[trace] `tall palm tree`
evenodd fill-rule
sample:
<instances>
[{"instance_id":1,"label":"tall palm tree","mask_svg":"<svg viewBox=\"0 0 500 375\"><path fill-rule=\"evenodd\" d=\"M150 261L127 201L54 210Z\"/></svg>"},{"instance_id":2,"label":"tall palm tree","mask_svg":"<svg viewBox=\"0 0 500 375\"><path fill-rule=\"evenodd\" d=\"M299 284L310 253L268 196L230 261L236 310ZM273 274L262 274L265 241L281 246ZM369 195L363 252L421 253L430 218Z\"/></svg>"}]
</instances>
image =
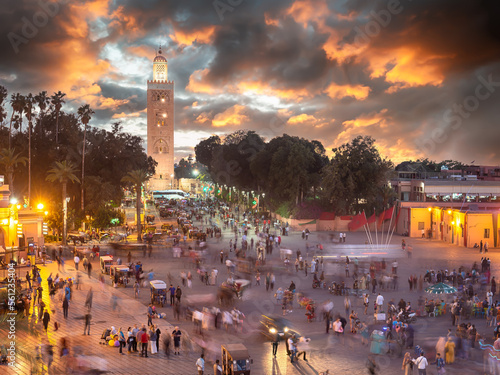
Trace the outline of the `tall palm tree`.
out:
<instances>
[{"instance_id":1,"label":"tall palm tree","mask_svg":"<svg viewBox=\"0 0 500 375\"><path fill-rule=\"evenodd\" d=\"M20 164L25 166L28 159L19 153L15 154L15 149L5 148L0 151L0 162L4 167L7 175L7 179L11 196L15 195L14 194L13 181L14 183L14 171L16 167Z\"/></svg>"},{"instance_id":2,"label":"tall palm tree","mask_svg":"<svg viewBox=\"0 0 500 375\"><path fill-rule=\"evenodd\" d=\"M40 138L43 134L42 123L42 119L45 114L45 111L50 103L50 99L47 95L47 91L42 91L37 95L35 96L35 100L39 108L38 125L39 132L40 134Z\"/></svg>"},{"instance_id":3,"label":"tall palm tree","mask_svg":"<svg viewBox=\"0 0 500 375\"><path fill-rule=\"evenodd\" d=\"M31 132L32 126L33 108L35 103L35 99L30 92L25 98L24 106L23 110L25 114L28 121L28 179L28 200L30 206L31 204L31 162L32 158L31 145Z\"/></svg>"},{"instance_id":4,"label":"tall palm tree","mask_svg":"<svg viewBox=\"0 0 500 375\"><path fill-rule=\"evenodd\" d=\"M50 101L51 99L51 104L55 106L54 107L56 112L56 144L58 144L58 139L59 129L58 124L60 111L62 106L65 102L66 101L62 98L67 94L60 92L62 91L58 91L58 92L51 96Z\"/></svg>"},{"instance_id":5,"label":"tall palm tree","mask_svg":"<svg viewBox=\"0 0 500 375\"><path fill-rule=\"evenodd\" d=\"M142 233L140 213L141 201L141 188L144 183L150 179L146 171L142 170L132 170L120 180L125 183L129 183L135 186L136 194L136 207L137 229L138 233L137 236L137 240L140 241L142 240Z\"/></svg>"},{"instance_id":6,"label":"tall palm tree","mask_svg":"<svg viewBox=\"0 0 500 375\"><path fill-rule=\"evenodd\" d=\"M89 104L86 104L79 107L78 112L78 116L84 126L84 132L82 152L82 168L81 191L81 210L84 211L84 185L85 157L86 139L86 135L87 125L90 121L91 117L95 112L91 109Z\"/></svg>"},{"instance_id":7,"label":"tall palm tree","mask_svg":"<svg viewBox=\"0 0 500 375\"><path fill-rule=\"evenodd\" d=\"M3 127L3 123L7 116L7 114L4 107L5 101L5 100L8 96L8 93L5 87L0 85L0 126Z\"/></svg>"},{"instance_id":8,"label":"tall palm tree","mask_svg":"<svg viewBox=\"0 0 500 375\"><path fill-rule=\"evenodd\" d=\"M67 202L66 198L67 192L67 182L79 182L79 178L75 175L76 171L75 167L71 161L65 161L60 162L55 162L53 168L49 170L47 175L46 180L52 182L59 181L62 185L62 194L64 215L63 224L63 245L66 245L67 241Z\"/></svg>"},{"instance_id":9,"label":"tall palm tree","mask_svg":"<svg viewBox=\"0 0 500 375\"><path fill-rule=\"evenodd\" d=\"M10 122L9 133L9 150L11 147L12 128L12 124L15 114L19 113L21 117L20 122L22 128L22 115L24 107L24 96L19 93L15 93L17 94L12 94L11 97L10 103L12 107L12 113Z\"/></svg>"}]
</instances>

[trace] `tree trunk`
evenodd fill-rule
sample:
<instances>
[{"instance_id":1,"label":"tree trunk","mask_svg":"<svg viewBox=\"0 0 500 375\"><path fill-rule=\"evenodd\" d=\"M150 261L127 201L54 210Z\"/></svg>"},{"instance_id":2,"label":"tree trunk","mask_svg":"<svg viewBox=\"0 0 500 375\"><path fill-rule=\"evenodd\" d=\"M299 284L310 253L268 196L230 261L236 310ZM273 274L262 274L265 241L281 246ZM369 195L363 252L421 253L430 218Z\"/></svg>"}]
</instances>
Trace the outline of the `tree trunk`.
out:
<instances>
[{"instance_id":1,"label":"tree trunk","mask_svg":"<svg viewBox=\"0 0 500 375\"><path fill-rule=\"evenodd\" d=\"M63 208L63 216L64 214L63 221L63 236L62 241L63 245L67 245L67 210L66 189L66 182L63 182L62 187Z\"/></svg>"},{"instance_id":2,"label":"tree trunk","mask_svg":"<svg viewBox=\"0 0 500 375\"><path fill-rule=\"evenodd\" d=\"M8 181L9 185L10 197L11 199L13 196L14 191L13 184L14 177L13 168L10 167L6 170L7 174Z\"/></svg>"},{"instance_id":3,"label":"tree trunk","mask_svg":"<svg viewBox=\"0 0 500 375\"><path fill-rule=\"evenodd\" d=\"M11 142L12 126L13 118L15 113L14 109L11 116L11 117L9 129L9 151L11 148Z\"/></svg>"},{"instance_id":4,"label":"tree trunk","mask_svg":"<svg viewBox=\"0 0 500 375\"><path fill-rule=\"evenodd\" d=\"M56 113L56 146L58 143L58 136L59 130L58 126L59 116L59 110L57 110Z\"/></svg>"},{"instance_id":5,"label":"tree trunk","mask_svg":"<svg viewBox=\"0 0 500 375\"><path fill-rule=\"evenodd\" d=\"M142 226L140 214L141 191L141 187L140 185L136 185L136 210L137 230L137 240L139 243L142 239L142 229L141 224Z\"/></svg>"},{"instance_id":6,"label":"tree trunk","mask_svg":"<svg viewBox=\"0 0 500 375\"><path fill-rule=\"evenodd\" d=\"M84 124L84 136L83 141L82 160L82 170L81 189L81 209L83 213L84 211L84 179L85 173L84 175L85 160L85 156L86 136L86 124Z\"/></svg>"}]
</instances>

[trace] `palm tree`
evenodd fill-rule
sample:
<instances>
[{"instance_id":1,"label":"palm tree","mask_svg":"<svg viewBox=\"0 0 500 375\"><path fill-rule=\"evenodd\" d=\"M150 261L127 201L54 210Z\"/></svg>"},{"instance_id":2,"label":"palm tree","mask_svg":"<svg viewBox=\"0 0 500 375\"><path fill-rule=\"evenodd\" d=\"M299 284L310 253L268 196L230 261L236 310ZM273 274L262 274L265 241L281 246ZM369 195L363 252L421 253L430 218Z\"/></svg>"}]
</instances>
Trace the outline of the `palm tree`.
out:
<instances>
[{"instance_id":1,"label":"palm tree","mask_svg":"<svg viewBox=\"0 0 500 375\"><path fill-rule=\"evenodd\" d=\"M65 161L59 162L55 162L53 168L49 170L47 175L46 180L52 182L59 181L62 185L62 194L64 215L63 226L63 245L66 245L67 241L67 203L66 196L67 184L69 181L74 182L79 182L79 180L75 174L76 170L75 167L71 161Z\"/></svg>"},{"instance_id":2,"label":"palm tree","mask_svg":"<svg viewBox=\"0 0 500 375\"><path fill-rule=\"evenodd\" d=\"M31 203L31 162L32 158L31 151L31 131L32 127L33 107L36 100L30 92L25 98L24 106L23 110L26 115L28 122L28 161L28 198L29 206Z\"/></svg>"},{"instance_id":3,"label":"palm tree","mask_svg":"<svg viewBox=\"0 0 500 375\"><path fill-rule=\"evenodd\" d=\"M4 108L4 103L6 98L8 97L8 93L5 87L0 85L0 126L3 127L3 121L6 119L7 115L7 114Z\"/></svg>"},{"instance_id":4,"label":"palm tree","mask_svg":"<svg viewBox=\"0 0 500 375\"><path fill-rule=\"evenodd\" d=\"M6 148L1 150L0 151L0 162L4 167L7 175L7 179L11 196L15 195L14 194L13 182L14 180L14 171L18 164L25 165L28 159L20 154L21 153L16 154L14 149Z\"/></svg>"},{"instance_id":5,"label":"palm tree","mask_svg":"<svg viewBox=\"0 0 500 375\"><path fill-rule=\"evenodd\" d=\"M22 128L22 115L24 107L24 96L19 93L15 93L17 94L12 94L11 97L10 103L12 107L12 113L10 122L9 133L9 150L11 147L12 125L13 120L16 113L19 113L21 117L20 122Z\"/></svg>"},{"instance_id":6,"label":"palm tree","mask_svg":"<svg viewBox=\"0 0 500 375\"><path fill-rule=\"evenodd\" d=\"M81 191L81 210L84 211L84 171L85 157L86 135L87 125L90 121L91 117L95 112L91 109L89 104L86 104L79 107L78 112L78 116L84 126L84 132L82 152L82 168Z\"/></svg>"},{"instance_id":7,"label":"palm tree","mask_svg":"<svg viewBox=\"0 0 500 375\"><path fill-rule=\"evenodd\" d=\"M142 240L142 233L140 213L141 201L141 188L144 183L149 179L147 172L143 170L132 170L126 175L121 179L122 182L129 183L135 186L136 192L136 207L137 229L138 233L137 238L138 242Z\"/></svg>"},{"instance_id":8,"label":"palm tree","mask_svg":"<svg viewBox=\"0 0 500 375\"><path fill-rule=\"evenodd\" d=\"M51 99L51 104L54 105L56 113L56 144L58 144L58 139L59 129L58 124L60 111L62 106L65 102L66 101L62 98L67 94L60 92L62 91L58 91L58 92L51 96L50 101Z\"/></svg>"},{"instance_id":9,"label":"palm tree","mask_svg":"<svg viewBox=\"0 0 500 375\"><path fill-rule=\"evenodd\" d=\"M40 138L43 134L42 125L42 119L45 114L45 111L47 107L50 103L50 99L47 95L47 91L43 91L34 97L36 98L34 98L40 110L38 118L39 123L38 127L39 127Z\"/></svg>"}]
</instances>

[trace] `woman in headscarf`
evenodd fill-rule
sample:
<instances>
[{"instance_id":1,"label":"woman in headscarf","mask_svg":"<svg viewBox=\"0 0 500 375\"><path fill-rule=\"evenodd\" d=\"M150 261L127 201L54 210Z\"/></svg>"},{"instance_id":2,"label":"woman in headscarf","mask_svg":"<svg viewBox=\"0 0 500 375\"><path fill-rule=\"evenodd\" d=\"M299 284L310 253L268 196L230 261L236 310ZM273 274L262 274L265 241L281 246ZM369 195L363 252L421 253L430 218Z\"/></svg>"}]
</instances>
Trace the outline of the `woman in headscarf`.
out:
<instances>
[{"instance_id":1,"label":"woman in headscarf","mask_svg":"<svg viewBox=\"0 0 500 375\"><path fill-rule=\"evenodd\" d=\"M453 338L449 337L445 346L445 351L446 353L445 358L446 364L453 364L455 360L455 344L452 339Z\"/></svg>"},{"instance_id":2,"label":"woman in headscarf","mask_svg":"<svg viewBox=\"0 0 500 375\"><path fill-rule=\"evenodd\" d=\"M413 364L411 356L409 352L406 352L402 363L402 370L405 370L404 375L411 375L413 372L412 368L412 364Z\"/></svg>"}]
</instances>

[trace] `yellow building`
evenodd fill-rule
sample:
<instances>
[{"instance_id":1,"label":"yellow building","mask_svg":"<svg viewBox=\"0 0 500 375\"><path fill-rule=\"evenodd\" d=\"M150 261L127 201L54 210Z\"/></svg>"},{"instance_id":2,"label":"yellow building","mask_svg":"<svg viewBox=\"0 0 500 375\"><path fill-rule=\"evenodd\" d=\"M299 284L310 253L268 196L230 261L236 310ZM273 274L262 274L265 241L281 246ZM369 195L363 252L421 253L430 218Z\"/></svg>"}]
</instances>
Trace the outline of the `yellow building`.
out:
<instances>
[{"instance_id":1,"label":"yellow building","mask_svg":"<svg viewBox=\"0 0 500 375\"><path fill-rule=\"evenodd\" d=\"M407 232L410 237L420 238L425 237L444 241L450 244L467 247L472 247L480 242L487 243L489 247L499 247L500 229L498 225L498 211L476 211L462 210L443 207L432 206L427 208L419 207L402 207L398 216L396 232L402 234Z\"/></svg>"},{"instance_id":2,"label":"yellow building","mask_svg":"<svg viewBox=\"0 0 500 375\"><path fill-rule=\"evenodd\" d=\"M10 194L8 185L0 185L0 258L3 257L5 262L9 261L13 258L17 260L21 258L27 259L27 247L29 242L32 242L38 246L44 246L43 228L44 212L41 210L35 210L23 209L21 205L9 203Z\"/></svg>"}]
</instances>

